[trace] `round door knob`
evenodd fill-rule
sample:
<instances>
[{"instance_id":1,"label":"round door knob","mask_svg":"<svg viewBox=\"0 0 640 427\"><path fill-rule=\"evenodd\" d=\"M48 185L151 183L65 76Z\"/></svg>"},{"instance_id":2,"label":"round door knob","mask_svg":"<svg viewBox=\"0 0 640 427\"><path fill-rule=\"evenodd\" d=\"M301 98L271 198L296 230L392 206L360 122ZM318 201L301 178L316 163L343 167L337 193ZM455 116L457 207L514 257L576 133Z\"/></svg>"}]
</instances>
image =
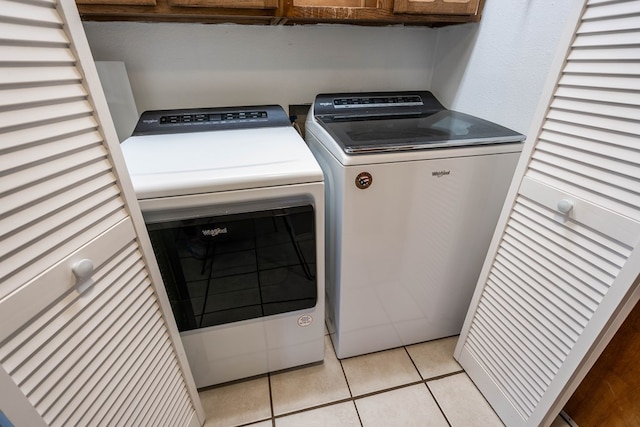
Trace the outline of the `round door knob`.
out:
<instances>
[{"instance_id":1,"label":"round door knob","mask_svg":"<svg viewBox=\"0 0 640 427\"><path fill-rule=\"evenodd\" d=\"M558 202L557 207L558 211L565 215L569 214L571 210L572 210L574 205L572 201L565 199L563 199Z\"/></svg>"},{"instance_id":2,"label":"round door knob","mask_svg":"<svg viewBox=\"0 0 640 427\"><path fill-rule=\"evenodd\" d=\"M83 259L73 264L71 269L76 279L76 285L81 292L93 284L93 280L91 278L94 272L94 267L93 262L89 259Z\"/></svg>"}]
</instances>

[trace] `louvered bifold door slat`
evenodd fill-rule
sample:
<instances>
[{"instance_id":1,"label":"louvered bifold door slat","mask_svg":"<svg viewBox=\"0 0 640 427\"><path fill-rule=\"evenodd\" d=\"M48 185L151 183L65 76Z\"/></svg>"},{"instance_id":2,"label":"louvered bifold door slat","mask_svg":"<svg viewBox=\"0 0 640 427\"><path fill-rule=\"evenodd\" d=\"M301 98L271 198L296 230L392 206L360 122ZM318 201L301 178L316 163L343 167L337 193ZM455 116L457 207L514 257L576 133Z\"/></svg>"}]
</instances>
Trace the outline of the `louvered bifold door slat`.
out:
<instances>
[{"instance_id":1,"label":"louvered bifold door slat","mask_svg":"<svg viewBox=\"0 0 640 427\"><path fill-rule=\"evenodd\" d=\"M128 227L129 233L120 232L117 237L110 231L104 237L120 246L115 254L96 267L94 277L95 283L90 290L82 293L69 286L70 292L63 293L59 299L18 330L2 330L3 345L0 349L0 363L28 398L49 425L186 425L191 414L183 409L190 406L186 394L179 391L184 386L158 305L135 240L128 240L131 236L131 227L126 220L121 227ZM137 424L144 416L162 414L175 399L181 404L176 411L182 415L174 424L167 422L174 414L155 420L148 424ZM40 279L29 283L28 287L40 288L47 287L56 271L68 267L64 261ZM97 248L80 252L84 253L101 250L104 246Z\"/></svg>"},{"instance_id":2,"label":"louvered bifold door slat","mask_svg":"<svg viewBox=\"0 0 640 427\"><path fill-rule=\"evenodd\" d=\"M640 192L638 165L640 161L640 146L637 139L640 134L640 2L602 2L588 6L579 26L541 132L527 175L547 184L599 205L605 205L619 213L640 221L640 212L637 208Z\"/></svg>"},{"instance_id":3,"label":"louvered bifold door slat","mask_svg":"<svg viewBox=\"0 0 640 427\"><path fill-rule=\"evenodd\" d=\"M547 411L565 385L557 378L571 378L566 361L580 360L575 351L586 352L585 345L577 345L600 312L613 286L627 286L617 294L623 295L632 286L632 279L618 285L617 280L640 244L640 56L640 1L589 1L584 10L535 140L523 167L518 190L509 204L510 212L498 234L500 238L487 260L472 307L456 351L457 357L508 425L537 425L548 418ZM567 215L559 210L559 201L571 202L573 208Z\"/></svg>"},{"instance_id":4,"label":"louvered bifold door slat","mask_svg":"<svg viewBox=\"0 0 640 427\"><path fill-rule=\"evenodd\" d=\"M517 200L496 254L465 344L470 354L488 369L490 375L516 407L523 420L530 417L602 301L620 270L640 240L640 224L631 222L624 236L608 236L593 228L599 222L619 223L616 215L604 209L594 210L581 223L579 218L564 222L560 220L557 210L538 200L536 184L531 182L531 188L525 188Z\"/></svg>"},{"instance_id":5,"label":"louvered bifold door slat","mask_svg":"<svg viewBox=\"0 0 640 427\"><path fill-rule=\"evenodd\" d=\"M65 30L65 17L54 1L38 0L31 2L0 0L0 365L48 425L121 425L186 426L193 419L194 409L138 241L83 74L80 69L73 41ZM92 259L95 269L92 286L76 285L70 268L82 258Z\"/></svg>"}]
</instances>

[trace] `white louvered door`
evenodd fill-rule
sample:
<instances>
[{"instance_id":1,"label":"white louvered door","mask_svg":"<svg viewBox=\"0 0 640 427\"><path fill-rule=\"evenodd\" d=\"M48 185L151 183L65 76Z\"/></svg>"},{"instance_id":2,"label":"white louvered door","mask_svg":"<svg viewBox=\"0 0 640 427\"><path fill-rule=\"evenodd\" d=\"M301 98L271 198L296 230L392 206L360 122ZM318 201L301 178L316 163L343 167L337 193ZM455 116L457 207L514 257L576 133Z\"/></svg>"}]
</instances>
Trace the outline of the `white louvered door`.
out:
<instances>
[{"instance_id":1,"label":"white louvered door","mask_svg":"<svg viewBox=\"0 0 640 427\"><path fill-rule=\"evenodd\" d=\"M577 4L567 43L557 63L557 73L549 87L528 140L475 293L455 354L461 364L508 426L548 426L606 342L625 310L638 300L638 281L640 265L640 1L588 0L585 5Z\"/></svg>"},{"instance_id":2,"label":"white louvered door","mask_svg":"<svg viewBox=\"0 0 640 427\"><path fill-rule=\"evenodd\" d=\"M140 213L124 163L77 12L73 1L37 0L0 0L0 366L0 410L16 425L85 426L197 426L203 423L203 413L161 281ZM94 264L89 279L76 280L71 268L86 258Z\"/></svg>"}]
</instances>

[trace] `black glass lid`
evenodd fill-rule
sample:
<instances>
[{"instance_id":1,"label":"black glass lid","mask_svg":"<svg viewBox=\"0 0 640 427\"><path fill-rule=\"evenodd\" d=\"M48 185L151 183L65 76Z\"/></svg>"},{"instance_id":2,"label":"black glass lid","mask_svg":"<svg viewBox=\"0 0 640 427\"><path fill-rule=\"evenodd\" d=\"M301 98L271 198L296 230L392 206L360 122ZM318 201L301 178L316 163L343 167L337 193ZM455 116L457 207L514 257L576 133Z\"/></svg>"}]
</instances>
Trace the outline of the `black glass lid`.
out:
<instances>
[{"instance_id":1,"label":"black glass lid","mask_svg":"<svg viewBox=\"0 0 640 427\"><path fill-rule=\"evenodd\" d=\"M448 110L442 110L434 113L397 116L361 117L317 117L320 124L342 147L346 154L362 154L380 152L400 151L500 143L519 142L525 139L523 135L494 123L466 114Z\"/></svg>"}]
</instances>

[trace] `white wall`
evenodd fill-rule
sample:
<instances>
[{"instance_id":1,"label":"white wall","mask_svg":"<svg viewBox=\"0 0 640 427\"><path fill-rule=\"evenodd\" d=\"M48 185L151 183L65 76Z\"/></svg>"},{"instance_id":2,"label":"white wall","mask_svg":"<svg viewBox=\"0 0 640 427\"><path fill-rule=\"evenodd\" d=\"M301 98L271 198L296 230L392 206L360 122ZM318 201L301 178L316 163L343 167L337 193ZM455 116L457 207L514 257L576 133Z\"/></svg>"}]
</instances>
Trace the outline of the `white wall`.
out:
<instances>
[{"instance_id":1,"label":"white wall","mask_svg":"<svg viewBox=\"0 0 640 427\"><path fill-rule=\"evenodd\" d=\"M439 30L431 89L441 102L450 108L488 119L523 133L527 133L550 67L555 56L558 39L564 31L567 16L572 2L584 0L487 0L480 24L444 27Z\"/></svg>"},{"instance_id":2,"label":"white wall","mask_svg":"<svg viewBox=\"0 0 640 427\"><path fill-rule=\"evenodd\" d=\"M431 89L445 106L494 121L523 133L527 133L556 50L557 41L564 30L570 3L583 0L487 0L480 24L457 25L436 29L421 27L366 27L342 25L256 26L155 23L85 22L84 26L95 61L125 61L138 110L275 103L282 105L311 103L317 93L339 91Z\"/></svg>"},{"instance_id":3,"label":"white wall","mask_svg":"<svg viewBox=\"0 0 640 427\"><path fill-rule=\"evenodd\" d=\"M98 61L124 61L139 112L149 109L203 107L273 103L282 105L311 103L317 93L331 91L348 91L410 89L426 89L430 84L437 30L429 28L379 27L363 27L339 25L279 26L256 26L159 23L85 22L84 26L94 58Z\"/></svg>"}]
</instances>

